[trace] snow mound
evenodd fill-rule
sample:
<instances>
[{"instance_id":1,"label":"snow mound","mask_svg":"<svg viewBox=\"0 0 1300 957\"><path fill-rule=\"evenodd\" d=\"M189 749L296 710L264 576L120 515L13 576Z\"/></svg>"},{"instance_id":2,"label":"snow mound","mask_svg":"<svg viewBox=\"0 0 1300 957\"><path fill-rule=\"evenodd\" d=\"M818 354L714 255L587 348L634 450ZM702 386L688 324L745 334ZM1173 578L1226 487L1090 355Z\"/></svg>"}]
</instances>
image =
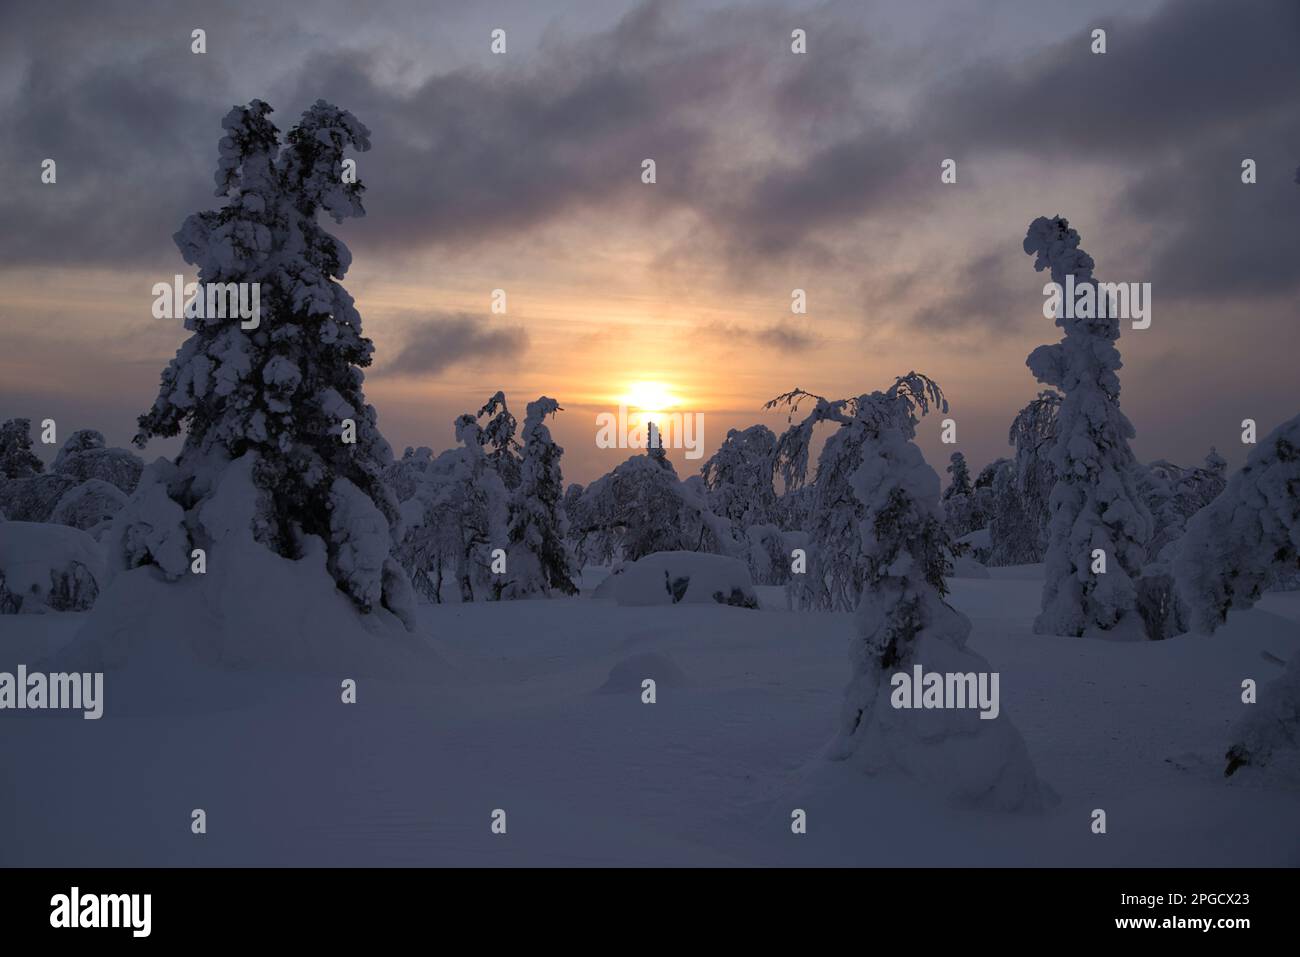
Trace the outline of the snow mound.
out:
<instances>
[{"instance_id":1,"label":"snow mound","mask_svg":"<svg viewBox=\"0 0 1300 957\"><path fill-rule=\"evenodd\" d=\"M155 567L142 567L119 573L101 596L87 622L60 654L75 671L154 667L182 672L195 666L225 670L268 670L307 674L336 673L342 678L363 675L401 676L436 657L424 641L408 634L396 616L381 608L362 615L338 587L327 569L324 543L312 536L308 553L298 560L284 559L249 538L214 543L206 553L206 572L170 581Z\"/></svg>"},{"instance_id":2,"label":"snow mound","mask_svg":"<svg viewBox=\"0 0 1300 957\"><path fill-rule=\"evenodd\" d=\"M685 686L686 682L685 674L668 655L660 653L640 653L626 657L613 666L605 683L598 689L596 693L641 693L643 681L648 678L654 680L657 688Z\"/></svg>"},{"instance_id":3,"label":"snow mound","mask_svg":"<svg viewBox=\"0 0 1300 957\"><path fill-rule=\"evenodd\" d=\"M339 587L327 566L327 548L318 536L304 536L302 556L296 559L283 558L254 539L250 517L257 504L249 457L244 457L223 470L212 492L200 506L198 520L207 537L203 573L193 572L192 556L179 527L180 507L167 499L177 514L151 526L140 520L141 502L166 490L165 459L151 466L136 494L117 517L108 546L118 562L114 577L83 628L62 652L76 671L159 665L159 673L191 667L276 670L297 673L333 673L341 676L416 674L436 657L426 642L406 632L401 620L378 603L363 614ZM137 559L142 549L163 560L143 566Z\"/></svg>"},{"instance_id":4,"label":"snow mound","mask_svg":"<svg viewBox=\"0 0 1300 957\"><path fill-rule=\"evenodd\" d=\"M704 603L713 602L757 609L758 601L747 565L738 559L712 554L678 551L650 554L611 574L613 594L618 605L635 607L684 603Z\"/></svg>"},{"instance_id":5,"label":"snow mound","mask_svg":"<svg viewBox=\"0 0 1300 957\"><path fill-rule=\"evenodd\" d=\"M616 599L615 590L619 581L619 577L626 571L627 564L619 562L609 570L592 591L591 598L602 599Z\"/></svg>"},{"instance_id":6,"label":"snow mound","mask_svg":"<svg viewBox=\"0 0 1300 957\"><path fill-rule=\"evenodd\" d=\"M968 557L963 556L955 559L953 563L953 571L949 577L955 578L978 579L990 579L990 574L988 568L980 562Z\"/></svg>"},{"instance_id":7,"label":"snow mound","mask_svg":"<svg viewBox=\"0 0 1300 957\"><path fill-rule=\"evenodd\" d=\"M0 613L39 614L51 609L59 611L84 611L94 604L105 576L103 556L95 540L84 532L69 526L13 521L0 524Z\"/></svg>"},{"instance_id":8,"label":"snow mound","mask_svg":"<svg viewBox=\"0 0 1300 957\"><path fill-rule=\"evenodd\" d=\"M70 526L87 532L100 541L110 527L113 518L127 502L127 496L117 487L100 479L91 479L65 492L51 511L50 523Z\"/></svg>"},{"instance_id":9,"label":"snow mound","mask_svg":"<svg viewBox=\"0 0 1300 957\"><path fill-rule=\"evenodd\" d=\"M1001 811L1037 811L1054 802L1055 794L1039 781L1026 744L1004 709L994 719L984 719L977 708L894 708L889 686L875 694L869 711L859 719L868 730L850 758L871 776L897 771L935 797L963 807L978 807ZM916 638L910 662L923 666L925 672L976 674L991 672L988 661L976 653L924 632ZM838 741L829 750L833 760L847 757ZM851 695L846 707L858 701ZM855 682L873 677L860 675Z\"/></svg>"}]
</instances>

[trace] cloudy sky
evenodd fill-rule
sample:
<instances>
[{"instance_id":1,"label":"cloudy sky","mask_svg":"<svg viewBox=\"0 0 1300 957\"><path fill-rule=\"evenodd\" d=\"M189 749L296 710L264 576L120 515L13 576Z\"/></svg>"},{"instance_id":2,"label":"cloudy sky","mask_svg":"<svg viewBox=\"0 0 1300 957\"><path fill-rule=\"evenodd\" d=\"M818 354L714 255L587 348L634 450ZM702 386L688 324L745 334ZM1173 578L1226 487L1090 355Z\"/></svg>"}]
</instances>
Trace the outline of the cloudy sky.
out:
<instances>
[{"instance_id":1,"label":"cloudy sky","mask_svg":"<svg viewBox=\"0 0 1300 957\"><path fill-rule=\"evenodd\" d=\"M185 335L178 322L151 318L152 284L189 271L170 238L189 212L210 208L221 118L233 104L264 98L284 130L318 97L352 110L372 131L373 150L357 156L368 215L335 228L355 254L346 282L377 349L365 390L393 447L452 444L451 420L503 388L517 411L541 393L558 397L566 480L589 481L629 454L595 447L595 417L630 395L703 414L710 449L734 426L785 423L762 402L795 386L836 398L884 387L912 368L934 376L949 394L961 448L977 466L1005 452L1009 420L1039 389L1023 362L1033 347L1059 338L1042 314L1044 278L1020 248L1027 224L1040 214L1068 216L1105 280L1153 283L1152 328L1123 332L1123 406L1137 428L1138 456L1195 464L1212 444L1238 465L1240 420L1255 417L1264 431L1300 410L1294 360L1300 290L1300 4L1293 0L990 0L986 2L494 2L36 2L0 1L0 173L0 417L56 418L62 434L89 426L124 444L156 393L158 374ZM921 429L927 458L942 470L937 419ZM808 314L791 314L792 289L807 290ZM1091 29L1107 30L1107 54L1091 53ZM41 184L42 159L57 160L57 184ZM1258 162L1258 183L1241 184L1242 159ZM506 30L507 54L490 53L492 29ZM507 314L490 313L491 291L506 290ZM192 29L207 31L207 53L191 53ZM957 160L957 184L940 182L945 158ZM807 54L790 51L794 28L807 31ZM641 161L656 160L657 183L641 183Z\"/></svg>"}]
</instances>

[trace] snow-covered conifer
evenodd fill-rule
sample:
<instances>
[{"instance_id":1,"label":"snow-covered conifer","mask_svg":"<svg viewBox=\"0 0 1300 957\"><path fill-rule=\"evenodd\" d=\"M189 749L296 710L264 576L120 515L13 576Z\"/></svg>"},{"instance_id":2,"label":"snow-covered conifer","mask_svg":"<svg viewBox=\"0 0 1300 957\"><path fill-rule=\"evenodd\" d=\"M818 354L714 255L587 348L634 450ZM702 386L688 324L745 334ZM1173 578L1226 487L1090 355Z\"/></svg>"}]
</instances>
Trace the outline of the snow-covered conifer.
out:
<instances>
[{"instance_id":1,"label":"snow-covered conifer","mask_svg":"<svg viewBox=\"0 0 1300 957\"><path fill-rule=\"evenodd\" d=\"M560 461L563 450L553 439L545 423L546 417L562 410L555 399L544 396L528 404L522 433L523 447L519 483L512 496L509 533L509 573L503 596L514 598L556 592L566 595L577 593L572 562L565 540L567 530L565 517L560 507L563 491Z\"/></svg>"},{"instance_id":2,"label":"snow-covered conifer","mask_svg":"<svg viewBox=\"0 0 1300 957\"><path fill-rule=\"evenodd\" d=\"M856 634L851 647L852 678L846 690L840 727L829 753L834 760L848 760L871 773L893 767L958 801L1014 809L1039 805L1039 787L1025 745L1004 715L995 721L982 720L974 709L899 710L891 704L893 676L919 665L934 672L988 672L988 663L965 648L971 622L944 601L952 544L939 503L939 479L914 442L917 420L933 405L946 411L947 405L938 386L925 376L909 373L884 392L874 392L828 410L846 418L838 434L851 433L856 463L846 477L848 494L857 499L861 591L856 613ZM837 456L826 468L843 461Z\"/></svg>"},{"instance_id":3,"label":"snow-covered conifer","mask_svg":"<svg viewBox=\"0 0 1300 957\"><path fill-rule=\"evenodd\" d=\"M477 413L479 418L488 417L488 422L482 427L481 440L490 450L487 454L488 462L501 478L507 489L512 492L518 488L521 480L520 445L516 439L517 420L507 407L505 394L498 390Z\"/></svg>"},{"instance_id":4,"label":"snow-covered conifer","mask_svg":"<svg viewBox=\"0 0 1300 957\"><path fill-rule=\"evenodd\" d=\"M320 210L336 219L363 215L361 182L344 182L341 173L345 148L369 149L369 131L350 113L318 100L282 140L266 103L257 100L231 110L223 120L216 195L226 200L223 209L190 215L174 238L186 261L198 267L200 283L258 283L260 310L254 325L188 308L184 325L191 333L165 371L152 409L140 417L136 442L187 432L166 488L145 493L154 501L160 493L180 508L185 538L204 538L202 505L229 464L248 455L258 499L250 522L253 538L280 555L296 558L308 550L311 535L325 542L328 567L337 584L364 612L383 605L412 625L409 582L389 552L400 526L397 503L383 476L393 457L362 392L362 367L370 364L373 345L361 332L361 318L340 282L351 262L350 251L316 222ZM150 538L126 528L114 537L141 545L109 558L131 564L162 564L145 544ZM148 524L151 518L132 506L122 512L134 522ZM156 486L161 474L141 479Z\"/></svg>"},{"instance_id":5,"label":"snow-covered conifer","mask_svg":"<svg viewBox=\"0 0 1300 957\"><path fill-rule=\"evenodd\" d=\"M1210 633L1223 623L1231 610L1251 608L1278 576L1300 572L1300 419L1300 415L1279 426L1256 446L1242 469L1231 476L1222 494L1191 518L1174 563L1174 575L1193 630ZM1281 677L1260 691L1260 700L1237 727L1227 757L1227 774L1233 774L1239 767L1268 765L1277 750L1300 747L1300 654L1293 654Z\"/></svg>"},{"instance_id":6,"label":"snow-covered conifer","mask_svg":"<svg viewBox=\"0 0 1300 957\"><path fill-rule=\"evenodd\" d=\"M1136 587L1152 522L1136 488L1135 461L1128 443L1135 431L1119 407L1121 358L1114 344L1119 336L1119 318L1081 315L1090 310L1078 309L1072 317L1061 307L1055 323L1065 332L1061 342L1036 348L1026 362L1038 380L1062 392L1051 459L1057 478L1050 500L1051 511L1042 610L1033 627L1038 634L1077 635L1120 628L1135 620ZM1083 296L1097 297L1092 258L1079 247L1079 234L1060 217L1039 217L1030 224L1022 248L1035 258L1035 270L1050 270L1051 279L1064 289L1069 275ZM1095 551L1105 554L1106 573L1092 572Z\"/></svg>"},{"instance_id":7,"label":"snow-covered conifer","mask_svg":"<svg viewBox=\"0 0 1300 957\"><path fill-rule=\"evenodd\" d=\"M0 427L0 477L11 479L29 478L45 470L43 463L32 451L32 441L30 433L30 420L26 418L15 418L5 421Z\"/></svg>"}]
</instances>

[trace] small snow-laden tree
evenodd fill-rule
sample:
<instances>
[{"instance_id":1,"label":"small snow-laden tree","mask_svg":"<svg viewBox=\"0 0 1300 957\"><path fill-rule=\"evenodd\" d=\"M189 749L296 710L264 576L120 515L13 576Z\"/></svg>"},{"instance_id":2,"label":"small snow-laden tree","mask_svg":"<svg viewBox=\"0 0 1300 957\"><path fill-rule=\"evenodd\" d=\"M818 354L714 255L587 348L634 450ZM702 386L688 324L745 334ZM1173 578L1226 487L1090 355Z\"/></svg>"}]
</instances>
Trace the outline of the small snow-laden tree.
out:
<instances>
[{"instance_id":1,"label":"small snow-laden tree","mask_svg":"<svg viewBox=\"0 0 1300 957\"><path fill-rule=\"evenodd\" d=\"M671 462L648 453L632 456L607 474L585 486L580 497L566 509L572 524L571 533L580 564L607 564L618 561L633 561L652 553L666 551L696 551L742 557L745 547L731 536L730 523L710 511L702 493L679 480Z\"/></svg>"},{"instance_id":2,"label":"small snow-laden tree","mask_svg":"<svg viewBox=\"0 0 1300 957\"><path fill-rule=\"evenodd\" d=\"M363 367L370 365L373 350L351 296L340 283L352 260L347 247L317 224L321 210L337 220L363 215L361 182L345 183L341 174L345 149L368 150L370 133L351 113L318 100L283 139L269 117L272 108L256 99L224 117L215 193L226 201L222 209L190 215L174 238L185 260L198 267L199 288L214 300L212 284L245 284L249 302L256 288L258 315L249 319L186 306L184 324L191 334L165 370L154 406L140 418L136 444L186 431L184 443L161 494L178 506L184 539L204 540L200 508L229 464L248 455L258 495L249 530L255 540L279 555L295 559L311 551L313 535L326 545L326 566L340 589L365 613L384 606L413 628L410 585L391 552L400 529L398 504L384 477L393 456L362 393ZM137 535L115 524L113 560L125 566L162 563L147 549L122 549L125 539L145 544L153 533ZM119 515L148 526L151 517L130 506ZM142 488L165 480L157 471L141 480ZM159 501L156 486L143 492L148 501Z\"/></svg>"},{"instance_id":3,"label":"small snow-laden tree","mask_svg":"<svg viewBox=\"0 0 1300 957\"><path fill-rule=\"evenodd\" d=\"M850 611L857 607L867 570L858 528L863 516L863 506L849 481L862 459L864 442L870 438L872 425L863 415L875 414L872 394L832 401L797 388L766 403L765 409L787 407L790 426L778 440L773 466L788 491L805 487L810 449L815 427L823 422L835 424L819 455L808 516L808 571L796 592L799 608ZM926 377L911 372L890 389L914 391L926 401L916 406L923 412L932 404L948 410L939 387ZM792 423L802 404L812 399L812 408L797 425Z\"/></svg>"},{"instance_id":4,"label":"small snow-laden tree","mask_svg":"<svg viewBox=\"0 0 1300 957\"><path fill-rule=\"evenodd\" d=\"M0 477L11 479L29 478L44 471L44 464L32 451L32 440L30 432L30 418L15 418L5 421L0 427Z\"/></svg>"},{"instance_id":5,"label":"small snow-laden tree","mask_svg":"<svg viewBox=\"0 0 1300 957\"><path fill-rule=\"evenodd\" d=\"M521 447L516 438L517 420L508 408L504 392L498 390L479 410L477 415L480 419L488 417L481 433L481 440L490 450L487 455L488 462L501 478L507 489L512 492L518 488L521 480Z\"/></svg>"},{"instance_id":6,"label":"small snow-laden tree","mask_svg":"<svg viewBox=\"0 0 1300 957\"><path fill-rule=\"evenodd\" d=\"M755 525L771 524L776 520L777 502L773 479L773 459L776 448L776 436L767 426L760 424L743 430L731 429L717 451L703 465L700 471L707 489L710 509L716 514L728 520L740 531Z\"/></svg>"},{"instance_id":7,"label":"small snow-laden tree","mask_svg":"<svg viewBox=\"0 0 1300 957\"><path fill-rule=\"evenodd\" d=\"M98 430L85 429L74 432L59 451L50 467L50 473L67 476L79 483L97 480L109 483L128 496L134 492L144 468L143 459L126 449L107 447L104 437Z\"/></svg>"},{"instance_id":8,"label":"small snow-laden tree","mask_svg":"<svg viewBox=\"0 0 1300 957\"><path fill-rule=\"evenodd\" d=\"M1119 336L1119 321L1110 308L1098 309L1099 294L1093 275L1094 260L1079 247L1079 235L1062 217L1039 217L1030 224L1023 246L1038 271L1048 270L1060 290L1072 276L1078 298L1071 318L1064 307L1057 310L1056 325L1065 332L1059 343L1037 347L1026 361L1037 380L1062 392L1051 461L1057 476L1050 500L1050 519L1042 609L1034 624L1035 633L1078 636L1137 626L1135 580L1140 573L1152 520L1136 488L1134 456L1128 444L1135 431L1119 407L1121 358L1115 344ZM1092 571L1096 553L1105 555L1105 574Z\"/></svg>"},{"instance_id":9,"label":"small snow-laden tree","mask_svg":"<svg viewBox=\"0 0 1300 957\"><path fill-rule=\"evenodd\" d=\"M1033 508L1020 488L1014 462L1008 461L995 474L991 488L991 500L988 524L989 548L986 563L992 567L1037 563L1043 558L1039 535L1041 528L1041 515Z\"/></svg>"},{"instance_id":10,"label":"small snow-laden tree","mask_svg":"<svg viewBox=\"0 0 1300 957\"><path fill-rule=\"evenodd\" d=\"M1251 608L1279 573L1294 572L1300 564L1300 415L1275 428L1249 455L1246 465L1229 479L1223 493L1191 517L1173 564L1180 595L1188 606L1192 628L1209 633L1226 619L1229 610Z\"/></svg>"},{"instance_id":11,"label":"small snow-laden tree","mask_svg":"<svg viewBox=\"0 0 1300 957\"><path fill-rule=\"evenodd\" d=\"M914 442L917 421L933 404L947 411L939 386L924 376L909 372L886 391L860 396L853 404L851 421L841 428L856 431L857 463L846 479L861 506L858 523L862 584L851 648L852 678L846 690L839 730L828 752L831 759L849 761L871 773L893 768L961 803L1016 809L1037 807L1041 800L1037 779L1023 741L1005 715L985 721L975 709L901 710L893 706L894 674L911 674L914 665L942 673L988 674L988 663L965 648L971 622L945 602L945 577L951 569L952 542L939 501L939 479Z\"/></svg>"},{"instance_id":12,"label":"small snow-laden tree","mask_svg":"<svg viewBox=\"0 0 1300 957\"><path fill-rule=\"evenodd\" d=\"M1231 476L1222 494L1191 518L1173 563L1179 594L1187 606L1191 629L1210 634L1225 621L1230 611L1250 609L1278 575L1300 572L1300 415L1280 425L1254 448L1242 469ZM1259 699L1235 729L1225 773L1230 775L1243 766L1262 767L1273 762L1276 752L1300 748L1300 654L1293 654L1280 678L1260 690Z\"/></svg>"},{"instance_id":13,"label":"small snow-laden tree","mask_svg":"<svg viewBox=\"0 0 1300 957\"><path fill-rule=\"evenodd\" d=\"M405 465L412 493L402 504L405 534L397 553L416 590L431 602L439 603L454 597L462 602L496 600L505 579L492 571L492 550L506 547L509 496L500 477L490 465L483 447L481 430L472 415L465 414L455 421L455 434L460 446L431 459L426 448L408 450L398 466Z\"/></svg>"},{"instance_id":14,"label":"small snow-laden tree","mask_svg":"<svg viewBox=\"0 0 1300 957\"><path fill-rule=\"evenodd\" d=\"M976 513L972 497L974 491L968 466L964 454L960 452L953 452L946 470L951 477L949 484L943 491L941 499L947 521L954 537L960 537L978 529L982 525L976 524Z\"/></svg>"},{"instance_id":15,"label":"small snow-laden tree","mask_svg":"<svg viewBox=\"0 0 1300 957\"><path fill-rule=\"evenodd\" d=\"M1050 517L1049 500L1057 478L1050 456L1057 437L1057 423L1061 397L1056 391L1044 390L1016 415L1009 430L1008 443L1016 450L1008 480L1000 472L994 480L992 491L992 512L989 523L991 551L989 564L999 566L1041 562L1048 546Z\"/></svg>"},{"instance_id":16,"label":"small snow-laden tree","mask_svg":"<svg viewBox=\"0 0 1300 957\"><path fill-rule=\"evenodd\" d=\"M509 531L509 570L501 597L519 598L556 593L569 596L577 593L572 557L566 544L567 524L561 506L563 487L560 462L564 450L554 441L545 423L545 418L563 410L555 399L544 396L527 405L523 436L519 484L512 494Z\"/></svg>"}]
</instances>

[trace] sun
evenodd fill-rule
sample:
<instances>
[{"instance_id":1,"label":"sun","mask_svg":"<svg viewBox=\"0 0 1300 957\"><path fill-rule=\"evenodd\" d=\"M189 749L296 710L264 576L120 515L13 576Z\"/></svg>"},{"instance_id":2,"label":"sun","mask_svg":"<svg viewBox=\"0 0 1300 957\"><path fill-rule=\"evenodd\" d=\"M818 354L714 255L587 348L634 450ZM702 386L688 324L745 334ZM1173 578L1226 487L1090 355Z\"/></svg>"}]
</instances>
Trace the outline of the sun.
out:
<instances>
[{"instance_id":1,"label":"sun","mask_svg":"<svg viewBox=\"0 0 1300 957\"><path fill-rule=\"evenodd\" d=\"M652 417L666 412L678 403L678 399L672 393L666 384L652 381L637 381L629 384L623 400L629 411L634 411L645 417Z\"/></svg>"}]
</instances>

